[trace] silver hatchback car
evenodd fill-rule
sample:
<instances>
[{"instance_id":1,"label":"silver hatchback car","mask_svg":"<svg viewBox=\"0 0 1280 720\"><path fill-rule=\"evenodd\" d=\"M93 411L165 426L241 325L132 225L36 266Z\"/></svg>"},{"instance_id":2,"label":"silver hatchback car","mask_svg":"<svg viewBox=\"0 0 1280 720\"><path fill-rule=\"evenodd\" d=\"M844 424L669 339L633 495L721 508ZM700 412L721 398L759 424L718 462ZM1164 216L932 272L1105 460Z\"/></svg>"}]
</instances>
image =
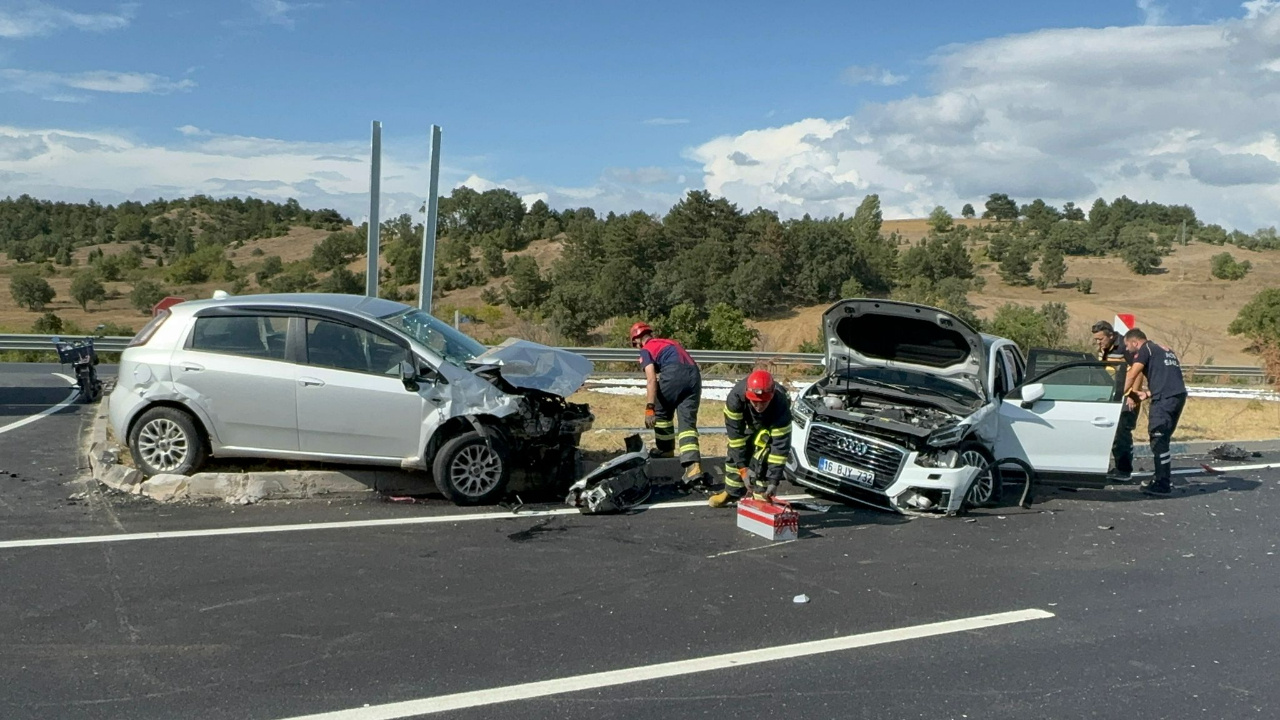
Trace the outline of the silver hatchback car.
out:
<instances>
[{"instance_id":1,"label":"silver hatchback car","mask_svg":"<svg viewBox=\"0 0 1280 720\"><path fill-rule=\"evenodd\" d=\"M592 363L579 355L517 339L490 349L421 310L393 301L349 295L284 294L232 297L179 303L156 316L122 353L117 384L109 399L109 416L117 437L126 441L137 466L145 475L194 472L209 456L270 458L393 466L428 471L444 496L459 504L491 503L501 499L515 465L572 482L580 437L594 422L588 406L566 402L592 371Z\"/></svg>"}]
</instances>

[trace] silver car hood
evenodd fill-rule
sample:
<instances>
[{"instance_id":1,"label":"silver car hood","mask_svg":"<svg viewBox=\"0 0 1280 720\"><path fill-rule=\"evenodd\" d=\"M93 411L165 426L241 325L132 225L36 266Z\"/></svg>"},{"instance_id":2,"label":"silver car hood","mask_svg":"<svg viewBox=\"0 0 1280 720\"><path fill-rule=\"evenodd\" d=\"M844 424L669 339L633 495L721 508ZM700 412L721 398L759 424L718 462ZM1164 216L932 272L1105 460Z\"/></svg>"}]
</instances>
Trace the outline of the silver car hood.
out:
<instances>
[{"instance_id":1,"label":"silver car hood","mask_svg":"<svg viewBox=\"0 0 1280 720\"><path fill-rule=\"evenodd\" d=\"M824 313L822 321L828 373L847 366L903 368L936 376L975 383L984 377L985 354L980 334L956 316L941 309L911 303L872 299L852 299L838 302Z\"/></svg>"},{"instance_id":2,"label":"silver car hood","mask_svg":"<svg viewBox=\"0 0 1280 720\"><path fill-rule=\"evenodd\" d=\"M593 363L581 355L531 342L512 338L467 362L473 369L496 368L504 380L515 387L540 391L566 397L580 389L593 370Z\"/></svg>"}]
</instances>

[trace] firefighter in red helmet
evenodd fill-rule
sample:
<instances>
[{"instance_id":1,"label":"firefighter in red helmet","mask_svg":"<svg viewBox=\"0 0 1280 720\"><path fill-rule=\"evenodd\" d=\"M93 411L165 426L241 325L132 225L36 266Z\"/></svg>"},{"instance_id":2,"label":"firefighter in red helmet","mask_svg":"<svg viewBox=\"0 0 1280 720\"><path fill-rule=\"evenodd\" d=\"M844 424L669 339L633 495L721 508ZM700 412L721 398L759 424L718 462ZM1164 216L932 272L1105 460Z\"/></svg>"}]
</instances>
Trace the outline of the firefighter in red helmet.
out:
<instances>
[{"instance_id":1,"label":"firefighter in red helmet","mask_svg":"<svg viewBox=\"0 0 1280 720\"><path fill-rule=\"evenodd\" d=\"M682 482L688 485L705 485L708 479L701 466L700 441L697 426L697 414L701 397L701 377L699 367L679 342L655 337L653 329L645 322L637 322L631 327L630 336L632 346L640 350L639 362L646 377L646 398L645 427L654 430L656 451L654 457L672 457L678 451L681 464L684 469Z\"/></svg>"},{"instance_id":2,"label":"firefighter in red helmet","mask_svg":"<svg viewBox=\"0 0 1280 720\"><path fill-rule=\"evenodd\" d=\"M743 497L749 489L757 496L770 497L774 495L783 477L783 471L789 450L792 424L789 397L785 388L776 382L768 371L756 370L732 388L727 398L724 412L728 441L728 453L725 469L725 490L711 497L708 504L712 507L723 507Z\"/></svg>"}]
</instances>

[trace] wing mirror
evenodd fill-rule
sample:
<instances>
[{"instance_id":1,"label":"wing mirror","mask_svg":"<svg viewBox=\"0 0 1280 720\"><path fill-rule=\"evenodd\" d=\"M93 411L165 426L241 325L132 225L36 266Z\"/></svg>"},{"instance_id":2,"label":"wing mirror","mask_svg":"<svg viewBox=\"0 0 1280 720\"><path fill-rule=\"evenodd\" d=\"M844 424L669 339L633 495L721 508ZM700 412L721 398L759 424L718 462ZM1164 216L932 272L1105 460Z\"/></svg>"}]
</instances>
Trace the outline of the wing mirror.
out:
<instances>
[{"instance_id":1,"label":"wing mirror","mask_svg":"<svg viewBox=\"0 0 1280 720\"><path fill-rule=\"evenodd\" d=\"M1033 383L1023 387L1021 391L1021 406L1025 409L1030 409L1038 401L1044 398L1045 392L1044 384L1039 383Z\"/></svg>"},{"instance_id":2,"label":"wing mirror","mask_svg":"<svg viewBox=\"0 0 1280 720\"><path fill-rule=\"evenodd\" d=\"M416 392L419 388L419 382L424 381L434 385L441 383L443 379L436 370L428 366L423 366L420 370L411 361L402 361L399 366L401 379L408 391Z\"/></svg>"}]
</instances>

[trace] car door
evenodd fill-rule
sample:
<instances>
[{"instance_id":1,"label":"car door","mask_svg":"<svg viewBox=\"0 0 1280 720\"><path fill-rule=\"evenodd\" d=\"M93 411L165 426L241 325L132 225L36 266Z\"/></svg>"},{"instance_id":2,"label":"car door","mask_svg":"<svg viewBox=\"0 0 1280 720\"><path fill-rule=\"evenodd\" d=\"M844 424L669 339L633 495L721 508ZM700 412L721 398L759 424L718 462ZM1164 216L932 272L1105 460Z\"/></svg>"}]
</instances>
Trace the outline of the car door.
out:
<instances>
[{"instance_id":1,"label":"car door","mask_svg":"<svg viewBox=\"0 0 1280 720\"><path fill-rule=\"evenodd\" d=\"M1121 408L1114 381L1105 364L1097 361L1059 366L1009 393L1001 403L999 411L1000 422L995 451L996 458L1014 457L1024 461L1036 470L1037 481L1080 486L1101 486L1104 482Z\"/></svg>"},{"instance_id":2,"label":"car door","mask_svg":"<svg viewBox=\"0 0 1280 720\"><path fill-rule=\"evenodd\" d=\"M171 357L171 369L175 384L181 393L204 414L224 452L238 449L292 452L298 449L294 367L286 358L287 317L220 309L218 313L196 317L193 326L184 343Z\"/></svg>"},{"instance_id":3,"label":"car door","mask_svg":"<svg viewBox=\"0 0 1280 720\"><path fill-rule=\"evenodd\" d=\"M390 337L334 320L308 318L298 322L304 338L302 351L304 362L298 366L297 403L300 451L323 456L380 461L400 460L421 455L420 441L426 403L422 394L407 389L401 377L400 363L413 357L408 348Z\"/></svg>"}]
</instances>

